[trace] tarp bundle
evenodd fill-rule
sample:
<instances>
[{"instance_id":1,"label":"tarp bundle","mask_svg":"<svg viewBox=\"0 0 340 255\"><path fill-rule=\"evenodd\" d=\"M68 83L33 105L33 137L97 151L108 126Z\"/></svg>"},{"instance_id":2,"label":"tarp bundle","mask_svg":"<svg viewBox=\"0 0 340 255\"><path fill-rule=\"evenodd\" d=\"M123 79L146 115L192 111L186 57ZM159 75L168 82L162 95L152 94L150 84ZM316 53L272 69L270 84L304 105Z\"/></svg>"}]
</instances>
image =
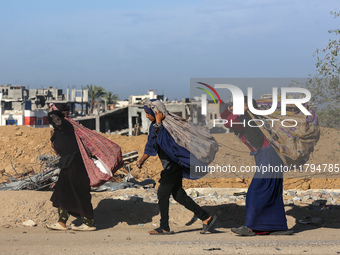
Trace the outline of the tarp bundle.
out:
<instances>
[{"instance_id":1,"label":"tarp bundle","mask_svg":"<svg viewBox=\"0 0 340 255\"><path fill-rule=\"evenodd\" d=\"M86 168L90 181L90 185L93 187L97 187L102 185L110 179L117 170L123 166L123 161L121 149L117 144L97 133L81 125L72 119L70 118L64 118L72 124L84 164ZM53 110L58 110L54 104L50 104Z\"/></svg>"},{"instance_id":2,"label":"tarp bundle","mask_svg":"<svg viewBox=\"0 0 340 255\"><path fill-rule=\"evenodd\" d=\"M163 125L179 146L185 148L197 158L201 163L208 164L212 162L218 150L218 144L206 126L199 126L176 115L166 110L166 108L164 104L158 100L154 101L149 100L144 104L154 112L160 111L164 113L165 117L163 121Z\"/></svg>"},{"instance_id":3,"label":"tarp bundle","mask_svg":"<svg viewBox=\"0 0 340 255\"><path fill-rule=\"evenodd\" d=\"M309 159L311 153L313 152L314 148L320 137L320 129L317 116L312 107L306 106L311 115L305 115L296 108L293 107L289 110L287 110L287 115L283 116L278 112L265 116L260 117L264 123L260 128L261 130L287 166L299 166L305 164ZM257 104L263 108L271 107L272 102L271 99L263 99L261 100L257 100Z\"/></svg>"}]
</instances>

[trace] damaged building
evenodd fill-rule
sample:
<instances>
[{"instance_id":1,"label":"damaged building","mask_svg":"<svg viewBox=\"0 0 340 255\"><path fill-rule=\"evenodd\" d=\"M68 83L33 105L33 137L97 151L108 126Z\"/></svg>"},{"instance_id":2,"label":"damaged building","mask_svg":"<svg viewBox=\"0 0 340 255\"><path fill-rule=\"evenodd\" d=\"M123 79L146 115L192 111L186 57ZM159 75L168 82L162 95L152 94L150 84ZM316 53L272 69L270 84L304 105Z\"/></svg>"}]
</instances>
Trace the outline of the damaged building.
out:
<instances>
[{"instance_id":1,"label":"damaged building","mask_svg":"<svg viewBox=\"0 0 340 255\"><path fill-rule=\"evenodd\" d=\"M0 126L5 125L27 125L33 127L48 127L49 125L47 118L48 109L48 105L50 102L59 103L68 103L71 109L71 113L75 113L76 104L81 104L86 110L87 113L89 108L88 97L88 90L67 89L66 94L63 94L63 89L56 89L51 87L38 89L29 89L22 85L0 85Z\"/></svg>"},{"instance_id":2,"label":"damaged building","mask_svg":"<svg viewBox=\"0 0 340 255\"><path fill-rule=\"evenodd\" d=\"M157 95L156 90L149 90L147 94L141 95L131 95L128 100L123 101L119 101L109 110L104 110L100 112L96 108L93 114L89 114L89 98L87 89L78 90L74 89L67 89L65 95L62 89L57 89L52 87L36 89L29 89L22 85L0 85L0 125L27 125L33 127L49 127L47 116L49 103L67 103L70 107L70 116L78 122L89 129L104 133L119 134L132 136L142 133L148 133L150 122L146 117L144 111L143 104L146 100L153 99L159 99L164 103L168 111L200 125L206 125L212 130L213 119L220 115L222 108L220 105L214 105L208 101L209 111L207 116L201 115L201 102L187 98L180 101L171 101L162 95Z\"/></svg>"}]
</instances>

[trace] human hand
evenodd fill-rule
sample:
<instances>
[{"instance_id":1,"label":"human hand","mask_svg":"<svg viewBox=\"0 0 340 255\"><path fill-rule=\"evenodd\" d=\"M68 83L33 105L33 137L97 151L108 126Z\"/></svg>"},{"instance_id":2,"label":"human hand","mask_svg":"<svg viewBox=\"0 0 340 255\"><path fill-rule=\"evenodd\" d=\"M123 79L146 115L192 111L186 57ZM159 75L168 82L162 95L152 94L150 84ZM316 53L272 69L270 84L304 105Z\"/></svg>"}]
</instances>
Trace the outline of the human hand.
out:
<instances>
[{"instance_id":1,"label":"human hand","mask_svg":"<svg viewBox=\"0 0 340 255\"><path fill-rule=\"evenodd\" d=\"M164 113L160 111L158 111L156 112L155 113L156 124L157 123L163 122L162 121L165 117Z\"/></svg>"},{"instance_id":2,"label":"human hand","mask_svg":"<svg viewBox=\"0 0 340 255\"><path fill-rule=\"evenodd\" d=\"M143 164L144 163L140 161L142 160L138 161L137 160L136 164L139 169L141 169Z\"/></svg>"}]
</instances>

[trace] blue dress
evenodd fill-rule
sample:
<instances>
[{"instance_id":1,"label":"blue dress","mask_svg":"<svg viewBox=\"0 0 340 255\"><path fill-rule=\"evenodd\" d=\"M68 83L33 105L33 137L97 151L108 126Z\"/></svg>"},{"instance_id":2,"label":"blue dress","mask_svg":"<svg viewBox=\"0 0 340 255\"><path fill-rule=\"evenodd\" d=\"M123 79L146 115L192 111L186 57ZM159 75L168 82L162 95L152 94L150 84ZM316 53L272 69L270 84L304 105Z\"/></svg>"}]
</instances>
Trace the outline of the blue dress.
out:
<instances>
[{"instance_id":1,"label":"blue dress","mask_svg":"<svg viewBox=\"0 0 340 255\"><path fill-rule=\"evenodd\" d=\"M248 189L246 197L246 221L245 225L252 230L263 231L284 231L288 230L282 195L283 189L283 171L272 171L270 172L256 172ZM250 153L255 156L256 165L260 167L262 165L275 167L275 166L279 167L284 165L281 159L271 145L269 145L257 151Z\"/></svg>"}]
</instances>

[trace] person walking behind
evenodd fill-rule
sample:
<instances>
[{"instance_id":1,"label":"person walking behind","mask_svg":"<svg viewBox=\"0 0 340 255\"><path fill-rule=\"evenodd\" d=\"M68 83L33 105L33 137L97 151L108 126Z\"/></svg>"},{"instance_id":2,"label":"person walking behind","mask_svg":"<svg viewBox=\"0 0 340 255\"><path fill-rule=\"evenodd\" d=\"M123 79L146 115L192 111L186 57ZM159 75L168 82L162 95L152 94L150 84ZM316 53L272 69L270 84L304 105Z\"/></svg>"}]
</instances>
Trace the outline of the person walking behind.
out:
<instances>
[{"instance_id":1,"label":"person walking behind","mask_svg":"<svg viewBox=\"0 0 340 255\"><path fill-rule=\"evenodd\" d=\"M146 160L151 156L159 155L163 168L159 182L160 184L157 192L159 209L161 217L160 222L160 227L148 232L151 235L164 235L173 234L174 232L170 231L169 222L169 202L170 194L178 202L194 213L196 217L202 220L203 228L199 233L204 234L212 227L218 216L211 216L190 198L186 193L182 186L183 171L187 169L183 165L185 161L187 165L190 165L190 152L186 149L176 144L174 140L166 129L162 124L162 120L166 117L165 113L158 111L154 112L149 106L156 104L164 108L166 107L158 100L151 100L143 106L146 113L147 118L152 122L150 126L148 140L146 144L144 154L141 159L137 162L137 166L141 168Z\"/></svg>"},{"instance_id":2,"label":"person walking behind","mask_svg":"<svg viewBox=\"0 0 340 255\"><path fill-rule=\"evenodd\" d=\"M221 118L227 120L225 126L235 130L235 133L246 146L250 149L251 153L255 158L256 165L258 166L259 171L256 171L254 175L246 196L246 214L245 225L237 228L232 228L231 231L242 236L253 236L262 234L279 235L290 235L294 232L288 229L282 194L283 192L283 171L263 171L262 166L269 166L273 167L278 166L278 170L284 164L279 156L261 131L254 122L248 112L247 96L244 100L244 106L245 114L239 116L232 113L234 107L230 106L221 114ZM253 101L254 108L258 108L255 99ZM236 123L231 125L231 123ZM239 123L244 123L243 125Z\"/></svg>"}]
</instances>

